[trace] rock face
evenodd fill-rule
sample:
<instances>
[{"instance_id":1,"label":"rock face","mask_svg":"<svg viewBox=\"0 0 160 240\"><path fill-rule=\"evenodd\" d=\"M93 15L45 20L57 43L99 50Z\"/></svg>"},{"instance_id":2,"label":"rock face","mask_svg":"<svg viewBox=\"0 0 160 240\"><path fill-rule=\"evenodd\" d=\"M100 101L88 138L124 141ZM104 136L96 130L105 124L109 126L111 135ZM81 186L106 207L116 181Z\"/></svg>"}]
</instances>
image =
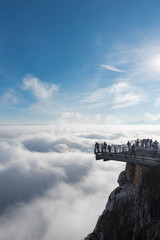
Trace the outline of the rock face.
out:
<instances>
[{"instance_id":1,"label":"rock face","mask_svg":"<svg viewBox=\"0 0 160 240\"><path fill-rule=\"evenodd\" d=\"M85 240L160 240L160 167L156 167L148 168L140 166L133 164L127 163L125 171L121 172L118 179L119 186L110 194L106 207L102 214L99 218L95 228L93 232L86 237Z\"/></svg>"}]
</instances>

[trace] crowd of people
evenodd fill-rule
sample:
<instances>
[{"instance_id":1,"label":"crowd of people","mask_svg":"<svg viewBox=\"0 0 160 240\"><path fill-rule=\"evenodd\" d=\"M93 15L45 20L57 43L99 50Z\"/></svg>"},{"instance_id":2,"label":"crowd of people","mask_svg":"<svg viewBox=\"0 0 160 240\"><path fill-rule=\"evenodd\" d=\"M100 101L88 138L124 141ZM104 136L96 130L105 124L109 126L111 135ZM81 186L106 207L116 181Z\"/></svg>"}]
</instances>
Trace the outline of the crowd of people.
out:
<instances>
[{"instance_id":1,"label":"crowd of people","mask_svg":"<svg viewBox=\"0 0 160 240\"><path fill-rule=\"evenodd\" d=\"M152 139L144 139L140 140L138 139L134 141L135 147L143 147L148 148L152 149L151 148L155 149L158 148L158 142L157 140L153 141ZM129 142L128 140L127 145L130 151L131 146L133 145L131 140L131 142Z\"/></svg>"},{"instance_id":2,"label":"crowd of people","mask_svg":"<svg viewBox=\"0 0 160 240\"><path fill-rule=\"evenodd\" d=\"M111 153L111 145L107 145L107 144L105 141L103 144L99 144L97 141L95 144L95 149L98 153L101 152L107 152ZM101 150L100 148L101 145Z\"/></svg>"},{"instance_id":3,"label":"crowd of people","mask_svg":"<svg viewBox=\"0 0 160 240\"><path fill-rule=\"evenodd\" d=\"M134 155L132 156L136 157L136 148L139 147L154 149L158 149L158 144L159 144L157 140L153 141L152 139L141 139L143 140L138 139L134 141L128 141L127 144L128 149L130 152L131 156ZM112 151L112 152L116 153L117 149L116 150L117 145L110 145L105 142L103 144L99 144L97 141L95 144L95 153L101 153L99 152L103 153L107 152L111 153L111 149ZM123 151L124 153L124 149L123 147Z\"/></svg>"}]
</instances>

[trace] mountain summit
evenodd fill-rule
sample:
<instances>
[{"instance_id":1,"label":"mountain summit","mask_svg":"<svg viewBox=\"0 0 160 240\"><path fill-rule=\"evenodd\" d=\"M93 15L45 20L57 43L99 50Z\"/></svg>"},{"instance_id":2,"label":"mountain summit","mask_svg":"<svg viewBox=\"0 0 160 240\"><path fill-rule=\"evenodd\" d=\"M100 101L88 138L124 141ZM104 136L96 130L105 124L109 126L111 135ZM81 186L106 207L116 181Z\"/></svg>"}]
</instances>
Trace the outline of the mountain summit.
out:
<instances>
[{"instance_id":1,"label":"mountain summit","mask_svg":"<svg viewBox=\"0 0 160 240\"><path fill-rule=\"evenodd\" d=\"M85 240L160 240L160 166L156 167L146 167L135 164L130 163L126 163L126 167L125 171L121 172L119 176L117 181L119 185L110 195L107 203L105 209L102 214L99 218L95 228L93 232L86 237Z\"/></svg>"}]
</instances>

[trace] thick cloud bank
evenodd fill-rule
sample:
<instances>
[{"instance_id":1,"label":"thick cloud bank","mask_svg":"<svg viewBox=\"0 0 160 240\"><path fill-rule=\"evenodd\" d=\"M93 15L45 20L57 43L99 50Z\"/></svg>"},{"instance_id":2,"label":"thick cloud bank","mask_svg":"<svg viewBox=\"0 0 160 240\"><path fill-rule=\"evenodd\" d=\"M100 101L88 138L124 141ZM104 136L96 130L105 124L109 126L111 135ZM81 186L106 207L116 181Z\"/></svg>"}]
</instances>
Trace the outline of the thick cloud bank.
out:
<instances>
[{"instance_id":1,"label":"thick cloud bank","mask_svg":"<svg viewBox=\"0 0 160 240\"><path fill-rule=\"evenodd\" d=\"M76 240L83 239L94 227L97 219L104 207L109 194L116 186L116 182L118 175L125 167L124 163L95 161L93 151L94 142L97 141L101 142L105 141L111 143L126 143L126 141L138 138L151 138L159 140L158 137L160 131L160 127L156 126L128 126L80 125L66 124L55 126L51 125L45 126L0 126L0 228L0 239L3 240L65 240Z\"/></svg>"}]
</instances>

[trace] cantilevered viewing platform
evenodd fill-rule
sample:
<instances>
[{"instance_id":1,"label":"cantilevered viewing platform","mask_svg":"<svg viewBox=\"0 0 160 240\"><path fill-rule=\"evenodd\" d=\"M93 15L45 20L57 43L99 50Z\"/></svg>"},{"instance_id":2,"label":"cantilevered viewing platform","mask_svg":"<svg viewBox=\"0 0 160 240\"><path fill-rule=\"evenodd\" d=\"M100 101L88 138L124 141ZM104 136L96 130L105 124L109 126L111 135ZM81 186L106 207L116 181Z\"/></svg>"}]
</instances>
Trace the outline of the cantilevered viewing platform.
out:
<instances>
[{"instance_id":1,"label":"cantilevered viewing platform","mask_svg":"<svg viewBox=\"0 0 160 240\"><path fill-rule=\"evenodd\" d=\"M100 160L107 161L112 160L116 161L127 162L137 164L144 166L150 166L148 167L156 166L160 165L160 149L159 145L157 141L151 143L149 139L146 140L144 139L142 140L131 140L133 141L126 143L128 144L117 145L113 144L109 145L104 142L105 143L97 143L96 142L94 151L96 159L96 160Z\"/></svg>"}]
</instances>

